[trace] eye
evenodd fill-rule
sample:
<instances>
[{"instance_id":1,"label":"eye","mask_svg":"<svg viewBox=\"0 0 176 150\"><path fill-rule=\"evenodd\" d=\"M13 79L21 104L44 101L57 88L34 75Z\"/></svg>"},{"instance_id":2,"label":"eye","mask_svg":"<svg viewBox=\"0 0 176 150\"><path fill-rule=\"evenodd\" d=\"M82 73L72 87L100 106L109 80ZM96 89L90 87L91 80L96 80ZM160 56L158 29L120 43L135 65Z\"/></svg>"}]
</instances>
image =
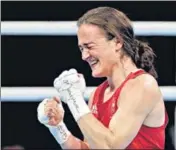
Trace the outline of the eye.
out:
<instances>
[{"instance_id":1,"label":"eye","mask_svg":"<svg viewBox=\"0 0 176 150\"><path fill-rule=\"evenodd\" d=\"M86 47L88 50L92 50L93 48L93 46L87 46Z\"/></svg>"},{"instance_id":2,"label":"eye","mask_svg":"<svg viewBox=\"0 0 176 150\"><path fill-rule=\"evenodd\" d=\"M94 49L93 48L93 46L85 45L83 46L78 46L80 51L83 52L84 50L84 49L89 51L90 50Z\"/></svg>"},{"instance_id":3,"label":"eye","mask_svg":"<svg viewBox=\"0 0 176 150\"><path fill-rule=\"evenodd\" d=\"M93 48L89 46L86 48L90 50Z\"/></svg>"}]
</instances>

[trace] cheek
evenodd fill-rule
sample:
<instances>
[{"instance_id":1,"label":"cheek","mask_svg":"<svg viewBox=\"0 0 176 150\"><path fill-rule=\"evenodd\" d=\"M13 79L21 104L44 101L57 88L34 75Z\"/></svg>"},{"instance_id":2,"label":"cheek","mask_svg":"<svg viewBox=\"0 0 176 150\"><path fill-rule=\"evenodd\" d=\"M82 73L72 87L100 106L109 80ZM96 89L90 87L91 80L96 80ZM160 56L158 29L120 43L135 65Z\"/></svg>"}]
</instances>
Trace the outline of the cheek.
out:
<instances>
[{"instance_id":1,"label":"cheek","mask_svg":"<svg viewBox=\"0 0 176 150\"><path fill-rule=\"evenodd\" d=\"M109 72L110 69L111 71L111 68L115 65L116 65L117 62L113 59L111 58L106 57L108 58L105 58L101 60L100 61L101 66L102 70L107 71L105 72Z\"/></svg>"},{"instance_id":2,"label":"cheek","mask_svg":"<svg viewBox=\"0 0 176 150\"><path fill-rule=\"evenodd\" d=\"M114 56L114 54L110 54L108 55L108 54L104 56L106 57L102 57L102 62L106 65L110 65L118 62L117 61L117 60Z\"/></svg>"}]
</instances>

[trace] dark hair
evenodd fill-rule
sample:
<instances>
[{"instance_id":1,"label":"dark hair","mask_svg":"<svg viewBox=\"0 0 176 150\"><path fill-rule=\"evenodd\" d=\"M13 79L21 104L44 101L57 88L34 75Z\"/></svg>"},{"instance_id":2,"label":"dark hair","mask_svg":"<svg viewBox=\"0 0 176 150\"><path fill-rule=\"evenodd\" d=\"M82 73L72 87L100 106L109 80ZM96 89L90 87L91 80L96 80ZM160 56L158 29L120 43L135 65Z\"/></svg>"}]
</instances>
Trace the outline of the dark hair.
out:
<instances>
[{"instance_id":1,"label":"dark hair","mask_svg":"<svg viewBox=\"0 0 176 150\"><path fill-rule=\"evenodd\" d=\"M144 69L145 71L149 73L156 78L157 78L157 74L154 67L154 61L155 55L152 49L147 43L137 40L134 34L133 27L132 27L130 19L122 12L114 8L108 7L99 7L94 9L90 10L86 13L78 20L77 25L79 27L83 24L92 24L97 26L101 28L105 31L107 39L110 40L114 38L115 37L121 39L123 42L123 52L127 55L131 57L131 58L138 68Z\"/></svg>"}]
</instances>

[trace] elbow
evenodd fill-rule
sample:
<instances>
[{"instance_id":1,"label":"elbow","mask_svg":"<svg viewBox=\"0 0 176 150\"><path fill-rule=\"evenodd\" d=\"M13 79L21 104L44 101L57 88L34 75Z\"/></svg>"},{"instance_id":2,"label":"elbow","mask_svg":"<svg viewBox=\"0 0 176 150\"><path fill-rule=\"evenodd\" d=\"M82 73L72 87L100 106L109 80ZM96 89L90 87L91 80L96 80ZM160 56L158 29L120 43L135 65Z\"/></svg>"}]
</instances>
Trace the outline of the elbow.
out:
<instances>
[{"instance_id":1,"label":"elbow","mask_svg":"<svg viewBox=\"0 0 176 150\"><path fill-rule=\"evenodd\" d=\"M116 137L112 134L108 135L107 135L103 137L103 135L101 138L97 139L94 140L90 145L91 148L94 149L124 149L125 147L125 146L121 139Z\"/></svg>"},{"instance_id":2,"label":"elbow","mask_svg":"<svg viewBox=\"0 0 176 150\"><path fill-rule=\"evenodd\" d=\"M114 141L116 140L114 140L115 138L113 133L111 131L110 133L106 135L105 140L106 146L107 144L108 149L115 149L116 148L117 150L117 143L116 145Z\"/></svg>"},{"instance_id":3,"label":"elbow","mask_svg":"<svg viewBox=\"0 0 176 150\"><path fill-rule=\"evenodd\" d=\"M92 149L113 149L110 147L113 147L112 143L113 139L111 135L107 134L100 134L102 135L94 138L92 139L94 140L88 141L91 143L89 143Z\"/></svg>"},{"instance_id":4,"label":"elbow","mask_svg":"<svg viewBox=\"0 0 176 150\"><path fill-rule=\"evenodd\" d=\"M117 143L115 147L114 137L112 133L110 132L108 133L103 135L98 139L94 140L94 144L92 145L93 147L91 148L96 149L113 149L117 148Z\"/></svg>"},{"instance_id":5,"label":"elbow","mask_svg":"<svg viewBox=\"0 0 176 150\"><path fill-rule=\"evenodd\" d=\"M125 137L117 136L119 137L115 136L112 132L109 132L111 133L106 136L105 141L107 149L125 149L126 148L126 144L124 143L125 139L124 141Z\"/></svg>"},{"instance_id":6,"label":"elbow","mask_svg":"<svg viewBox=\"0 0 176 150\"><path fill-rule=\"evenodd\" d=\"M125 137L119 136L117 138L117 134L115 137L114 133L112 133L111 131L104 134L101 134L101 136L97 136L92 139L94 140L90 140L90 139L86 141L89 141L89 144L92 149L122 149L126 148L124 142Z\"/></svg>"}]
</instances>

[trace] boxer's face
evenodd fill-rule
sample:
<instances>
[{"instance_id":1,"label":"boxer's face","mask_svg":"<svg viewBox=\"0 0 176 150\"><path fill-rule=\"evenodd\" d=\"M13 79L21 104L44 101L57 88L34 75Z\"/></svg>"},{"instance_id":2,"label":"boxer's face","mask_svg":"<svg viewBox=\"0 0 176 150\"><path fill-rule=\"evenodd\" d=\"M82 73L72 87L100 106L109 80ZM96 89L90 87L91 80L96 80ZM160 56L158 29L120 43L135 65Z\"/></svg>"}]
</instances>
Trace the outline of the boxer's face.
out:
<instances>
[{"instance_id":1,"label":"boxer's face","mask_svg":"<svg viewBox=\"0 0 176 150\"><path fill-rule=\"evenodd\" d=\"M87 62L88 62L92 70L92 76L95 77L106 77L111 75L114 68L118 67L118 64L120 60L120 55L118 50L121 49L122 45L121 43L115 41L117 41L115 38L111 40L107 40L104 31L98 27L94 25L86 24L84 24L80 26L78 30L78 45L81 51L82 55L82 59Z\"/></svg>"}]
</instances>

